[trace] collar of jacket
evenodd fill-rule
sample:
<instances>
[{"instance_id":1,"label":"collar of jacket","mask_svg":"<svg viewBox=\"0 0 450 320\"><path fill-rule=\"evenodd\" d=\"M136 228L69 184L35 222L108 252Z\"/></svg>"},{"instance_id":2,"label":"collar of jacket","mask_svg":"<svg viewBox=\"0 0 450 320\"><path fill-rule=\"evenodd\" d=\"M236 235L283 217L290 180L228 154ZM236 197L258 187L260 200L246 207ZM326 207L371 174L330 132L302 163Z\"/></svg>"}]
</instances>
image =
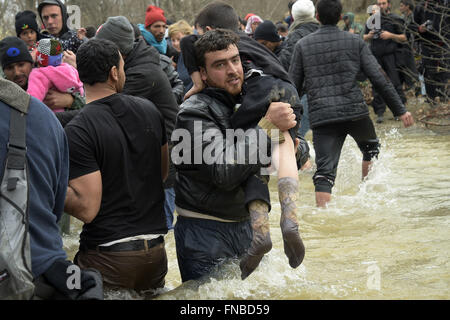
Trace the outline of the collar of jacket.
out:
<instances>
[{"instance_id":1,"label":"collar of jacket","mask_svg":"<svg viewBox=\"0 0 450 320\"><path fill-rule=\"evenodd\" d=\"M313 17L304 17L306 18L296 20L292 23L289 29L289 32L292 32L298 28L302 25L306 24L307 23L314 23L319 24L319 22Z\"/></svg>"},{"instance_id":2,"label":"collar of jacket","mask_svg":"<svg viewBox=\"0 0 450 320\"><path fill-rule=\"evenodd\" d=\"M201 93L206 95L212 98L217 100L233 111L238 101L238 97L233 96L223 89L210 87L206 87Z\"/></svg>"},{"instance_id":3,"label":"collar of jacket","mask_svg":"<svg viewBox=\"0 0 450 320\"><path fill-rule=\"evenodd\" d=\"M340 30L338 26L336 25L320 25L320 30Z\"/></svg>"}]
</instances>

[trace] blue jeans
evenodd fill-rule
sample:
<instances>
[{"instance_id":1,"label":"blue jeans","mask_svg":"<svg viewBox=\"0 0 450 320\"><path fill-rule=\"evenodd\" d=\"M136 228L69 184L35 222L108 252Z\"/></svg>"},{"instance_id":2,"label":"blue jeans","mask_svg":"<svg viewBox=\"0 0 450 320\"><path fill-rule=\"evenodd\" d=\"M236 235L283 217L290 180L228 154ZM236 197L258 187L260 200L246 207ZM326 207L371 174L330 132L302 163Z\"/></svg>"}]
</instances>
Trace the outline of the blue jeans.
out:
<instances>
[{"instance_id":1,"label":"blue jeans","mask_svg":"<svg viewBox=\"0 0 450 320\"><path fill-rule=\"evenodd\" d=\"M309 118L308 105L307 95L303 95L301 99L301 103L303 107L303 114L300 125L299 131L299 135L304 138L309 130L310 130Z\"/></svg>"},{"instance_id":2,"label":"blue jeans","mask_svg":"<svg viewBox=\"0 0 450 320\"><path fill-rule=\"evenodd\" d=\"M169 189L165 189L165 197L164 210L165 212L168 229L171 230L173 229L173 225L175 206L175 192L173 188L167 188Z\"/></svg>"}]
</instances>

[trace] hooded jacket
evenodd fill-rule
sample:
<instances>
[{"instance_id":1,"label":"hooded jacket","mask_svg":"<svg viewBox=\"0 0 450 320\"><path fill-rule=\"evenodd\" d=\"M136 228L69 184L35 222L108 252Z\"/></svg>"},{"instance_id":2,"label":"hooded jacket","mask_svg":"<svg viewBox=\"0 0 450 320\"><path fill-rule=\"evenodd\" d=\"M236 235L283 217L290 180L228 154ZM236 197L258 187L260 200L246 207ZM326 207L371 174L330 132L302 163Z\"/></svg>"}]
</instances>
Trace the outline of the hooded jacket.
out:
<instances>
[{"instance_id":1,"label":"hooded jacket","mask_svg":"<svg viewBox=\"0 0 450 320\"><path fill-rule=\"evenodd\" d=\"M66 6L59 0L45 0L39 4L38 9L39 17L43 23L42 14L42 10L44 6L49 5L56 5L60 7L62 15L63 25L62 29L57 37L50 35L50 36L59 40L63 46L64 50L71 50L76 54L79 47L87 40L80 40L77 35L77 31L69 29L68 24L67 26L69 16L67 12Z\"/></svg>"},{"instance_id":2,"label":"hooded jacket","mask_svg":"<svg viewBox=\"0 0 450 320\"><path fill-rule=\"evenodd\" d=\"M357 23L355 23L355 15L351 12L347 12L344 16L344 17L348 17L349 21L349 25L344 25L343 31L348 31L351 29L353 29L355 34L358 34L362 36L364 32L364 29L361 24Z\"/></svg>"}]
</instances>

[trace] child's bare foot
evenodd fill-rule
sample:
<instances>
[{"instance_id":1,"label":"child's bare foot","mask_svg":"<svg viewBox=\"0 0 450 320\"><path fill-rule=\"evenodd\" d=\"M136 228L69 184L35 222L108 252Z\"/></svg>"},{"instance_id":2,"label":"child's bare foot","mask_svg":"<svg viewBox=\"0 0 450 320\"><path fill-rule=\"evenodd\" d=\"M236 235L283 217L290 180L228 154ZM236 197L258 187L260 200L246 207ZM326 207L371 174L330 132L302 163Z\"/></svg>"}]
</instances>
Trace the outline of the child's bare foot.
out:
<instances>
[{"instance_id":1,"label":"child's bare foot","mask_svg":"<svg viewBox=\"0 0 450 320\"><path fill-rule=\"evenodd\" d=\"M305 248L298 231L297 208L296 203L298 192L298 180L287 177L279 179L278 186L281 209L281 216L280 225L283 237L285 253L289 260L289 263L292 268L297 268L303 261L305 254Z\"/></svg>"},{"instance_id":2,"label":"child's bare foot","mask_svg":"<svg viewBox=\"0 0 450 320\"><path fill-rule=\"evenodd\" d=\"M246 279L258 266L264 255L272 249L272 244L270 236L270 229L268 213L268 205L261 201L253 201L249 207L251 218L253 233L253 238L250 247L242 258L240 263L241 275L242 280Z\"/></svg>"}]
</instances>

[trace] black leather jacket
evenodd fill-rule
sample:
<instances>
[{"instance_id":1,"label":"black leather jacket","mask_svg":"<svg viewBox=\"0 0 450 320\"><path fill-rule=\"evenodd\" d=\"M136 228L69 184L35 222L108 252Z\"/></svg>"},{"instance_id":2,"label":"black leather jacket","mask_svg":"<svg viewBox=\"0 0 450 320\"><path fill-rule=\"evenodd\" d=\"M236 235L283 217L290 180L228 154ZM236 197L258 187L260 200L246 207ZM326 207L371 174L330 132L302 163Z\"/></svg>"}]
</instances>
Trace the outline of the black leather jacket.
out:
<instances>
[{"instance_id":1,"label":"black leather jacket","mask_svg":"<svg viewBox=\"0 0 450 320\"><path fill-rule=\"evenodd\" d=\"M188 138L188 150L184 150L183 155L188 157L185 163L179 163L173 159L177 169L177 182L175 186L176 198L176 205L181 208L195 212L212 216L227 220L242 221L249 219L249 214L246 208L245 184L248 179L259 172L263 165L258 156L255 164L251 164L254 154L245 153L245 164L217 163L206 165L202 157L200 164L194 164L194 157L196 146L194 139L195 126L201 125L202 136L208 130L215 130L225 136L226 130L232 128L230 121L236 102L233 97L219 89L206 88L203 92L192 97L184 103L178 115L176 129L183 129L190 134ZM249 136L244 140L239 140L233 143L253 152L260 150L250 147L264 145L270 156L271 145L270 139L263 133L253 137ZM202 142L203 150L220 150L216 157L222 159L226 149L226 138L221 141L217 139ZM184 137L178 141L174 141L174 154L180 154L179 147L187 144Z\"/></svg>"}]
</instances>

